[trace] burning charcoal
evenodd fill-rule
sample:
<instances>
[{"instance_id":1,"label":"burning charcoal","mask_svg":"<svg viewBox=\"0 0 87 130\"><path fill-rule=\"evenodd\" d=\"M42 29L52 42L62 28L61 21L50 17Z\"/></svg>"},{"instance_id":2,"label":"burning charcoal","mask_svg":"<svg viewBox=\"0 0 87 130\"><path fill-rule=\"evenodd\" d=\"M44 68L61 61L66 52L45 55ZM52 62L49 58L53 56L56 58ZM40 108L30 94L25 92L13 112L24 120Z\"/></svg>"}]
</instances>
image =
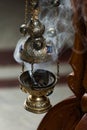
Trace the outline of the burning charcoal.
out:
<instances>
[{"instance_id":1,"label":"burning charcoal","mask_svg":"<svg viewBox=\"0 0 87 130\"><path fill-rule=\"evenodd\" d=\"M49 81L49 75L48 71L43 70L39 70L39 69L35 71L33 75L35 79L35 80L37 83L38 84L43 87L47 86L47 85Z\"/></svg>"}]
</instances>

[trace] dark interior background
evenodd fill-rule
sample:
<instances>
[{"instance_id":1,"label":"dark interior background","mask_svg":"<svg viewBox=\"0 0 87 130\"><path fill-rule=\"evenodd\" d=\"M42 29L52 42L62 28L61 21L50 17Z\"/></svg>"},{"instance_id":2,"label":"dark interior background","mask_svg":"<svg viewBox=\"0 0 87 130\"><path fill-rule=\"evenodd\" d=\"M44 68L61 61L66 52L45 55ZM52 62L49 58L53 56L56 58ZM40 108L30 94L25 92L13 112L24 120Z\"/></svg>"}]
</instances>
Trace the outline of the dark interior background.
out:
<instances>
[{"instance_id":1,"label":"dark interior background","mask_svg":"<svg viewBox=\"0 0 87 130\"><path fill-rule=\"evenodd\" d=\"M18 41L21 37L20 30L19 32L20 25L24 23L24 8L25 0L0 0L0 87L8 87L17 86L19 84L17 79L18 77L18 73L20 72L19 67L18 69L19 65L19 64L16 63L16 62L13 57L14 50L16 46ZM16 66L18 65L18 67Z\"/></svg>"},{"instance_id":2,"label":"dark interior background","mask_svg":"<svg viewBox=\"0 0 87 130\"><path fill-rule=\"evenodd\" d=\"M24 5L25 1L23 0L0 0L0 50L3 49L10 49L15 48L15 44L16 45L19 38L20 38L20 34L19 29L20 25L24 22Z\"/></svg>"}]
</instances>

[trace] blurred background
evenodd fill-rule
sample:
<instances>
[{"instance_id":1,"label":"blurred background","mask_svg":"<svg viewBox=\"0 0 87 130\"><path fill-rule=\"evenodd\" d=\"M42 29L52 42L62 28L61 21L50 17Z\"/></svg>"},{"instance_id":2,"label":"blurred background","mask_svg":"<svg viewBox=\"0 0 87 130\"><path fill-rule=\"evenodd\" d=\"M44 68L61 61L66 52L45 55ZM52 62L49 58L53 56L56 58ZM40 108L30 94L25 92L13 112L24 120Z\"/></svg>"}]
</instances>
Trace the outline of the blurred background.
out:
<instances>
[{"instance_id":1,"label":"blurred background","mask_svg":"<svg viewBox=\"0 0 87 130\"><path fill-rule=\"evenodd\" d=\"M23 103L27 95L23 93L19 90L19 86L18 77L20 75L21 71L21 66L17 63L16 62L13 57L13 54L18 41L21 37L21 35L19 29L21 24L23 24L24 20L24 0L0 0L0 89L0 129L5 130L13 130L17 129L26 130L36 130L37 127L41 120L45 114L39 115L33 114L28 112L23 109ZM57 87L56 85L56 89L50 98L51 98L52 105L54 105L65 98L71 95L72 95L72 93L69 89L67 83L67 76L71 71L72 70L69 64L69 60L71 53L71 48L70 48L65 45L63 47L59 56L60 65L59 69L60 73L60 77Z\"/></svg>"},{"instance_id":2,"label":"blurred background","mask_svg":"<svg viewBox=\"0 0 87 130\"><path fill-rule=\"evenodd\" d=\"M18 85L18 81L17 79L20 74L21 70L21 66L17 63L16 62L13 57L13 53L17 44L18 41L21 37L20 30L19 32L20 25L24 23L24 7L25 1L23 0L14 0L16 1L8 0L2 0L4 1L0 1L0 87L11 87L16 86ZM59 83L63 83L62 84L66 82L66 76L70 73L71 69L71 68L68 63L70 55L71 55L71 49L66 43L63 47L59 56L60 66L60 78Z\"/></svg>"},{"instance_id":3,"label":"blurred background","mask_svg":"<svg viewBox=\"0 0 87 130\"><path fill-rule=\"evenodd\" d=\"M24 3L26 3L22 0L14 0L16 1L8 0L2 0L4 1L0 1L0 87L4 87L5 86L9 87L12 86L16 86L17 84L17 80L16 80L18 75L20 71L20 67L15 61L13 57L13 53L17 43L20 37L21 37L19 29L21 24L24 22Z\"/></svg>"}]
</instances>

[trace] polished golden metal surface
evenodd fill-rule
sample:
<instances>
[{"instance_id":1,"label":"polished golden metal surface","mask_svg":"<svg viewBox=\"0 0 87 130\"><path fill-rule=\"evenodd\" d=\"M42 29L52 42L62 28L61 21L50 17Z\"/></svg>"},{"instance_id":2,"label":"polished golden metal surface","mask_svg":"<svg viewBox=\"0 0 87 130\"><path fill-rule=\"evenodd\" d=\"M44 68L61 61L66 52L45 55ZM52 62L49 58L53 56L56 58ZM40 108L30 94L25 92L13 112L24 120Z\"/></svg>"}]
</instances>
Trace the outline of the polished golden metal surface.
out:
<instances>
[{"instance_id":1,"label":"polished golden metal surface","mask_svg":"<svg viewBox=\"0 0 87 130\"><path fill-rule=\"evenodd\" d=\"M27 24L23 24L20 28L20 32L25 35L29 35L29 37L27 41L25 41L24 46L20 52L20 56L21 60L22 60L31 64L31 63L35 64L34 63L46 62L51 59L52 59L52 56L47 53L47 45L46 40L43 36L45 30L45 26L40 22L38 15L39 15L39 11L38 0L33 0L35 1L29 1L29 8L30 6L29 10L30 18L28 23Z\"/></svg>"},{"instance_id":2,"label":"polished golden metal surface","mask_svg":"<svg viewBox=\"0 0 87 130\"><path fill-rule=\"evenodd\" d=\"M49 78L53 79L48 82L46 80L47 84L47 85L43 87L40 86L40 88L38 83L35 87L34 85L31 81L31 78L28 71L26 71L24 72L20 75L19 80L21 85L20 86L22 90L23 91L27 93L29 93L29 95L27 99L25 100L24 105L25 109L32 112L37 113L43 113L49 110L51 107L52 106L48 97L48 95L50 95L52 93L56 83L56 79L55 75L54 75L50 72L48 71L46 72L49 72L50 77Z\"/></svg>"},{"instance_id":3,"label":"polished golden metal surface","mask_svg":"<svg viewBox=\"0 0 87 130\"><path fill-rule=\"evenodd\" d=\"M42 113L46 112L50 109L52 105L50 103L49 97L48 99L46 96L42 96L38 97L38 96L29 95L29 97L25 100L24 104L24 108L29 111L35 113L39 114Z\"/></svg>"},{"instance_id":4,"label":"polished golden metal surface","mask_svg":"<svg viewBox=\"0 0 87 130\"><path fill-rule=\"evenodd\" d=\"M24 105L25 109L32 112L37 113L43 113L49 110L51 107L52 106L48 97L53 91L54 88L56 83L56 76L51 72L46 70L40 69L35 70L35 72L34 73L33 65L37 63L47 62L52 60L52 55L51 53L53 52L52 47L53 47L52 43L46 41L45 36L44 38L45 27L41 22L39 19L39 10L40 12L39 5L39 0L29 0L31 1L26 0L25 5L25 23L20 27L20 31L24 36L24 37L28 36L28 38L22 42L24 43L22 44L21 44L19 53L20 57L20 59L23 63L22 69L24 72L24 66L27 62L27 64L31 64L31 70L26 71L21 74L19 78L20 86L23 91L30 94L29 95L28 98L25 100ZM56 30L51 29L51 36L54 36L56 32L54 31ZM27 21L28 17L29 17L29 21ZM29 5L29 9L28 11L28 7ZM28 15L29 12L29 16Z\"/></svg>"}]
</instances>

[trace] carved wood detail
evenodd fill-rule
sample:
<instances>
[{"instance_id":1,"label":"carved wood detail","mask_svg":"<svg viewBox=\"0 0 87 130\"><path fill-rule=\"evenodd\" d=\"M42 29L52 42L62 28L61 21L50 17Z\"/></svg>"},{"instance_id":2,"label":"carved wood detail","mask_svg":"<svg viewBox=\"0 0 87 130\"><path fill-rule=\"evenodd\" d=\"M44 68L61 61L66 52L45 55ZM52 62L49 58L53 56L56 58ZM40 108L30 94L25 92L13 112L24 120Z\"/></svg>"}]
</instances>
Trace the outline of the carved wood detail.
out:
<instances>
[{"instance_id":1,"label":"carved wood detail","mask_svg":"<svg viewBox=\"0 0 87 130\"><path fill-rule=\"evenodd\" d=\"M87 0L71 0L72 5L74 14L73 17L73 23L75 30L75 38L73 47L72 52L72 54L70 58L70 64L73 69L73 71L68 77L68 81L67 81L70 88L73 92L76 95L73 97L71 97L61 102L56 105L51 109L49 111L41 122L37 130L86 130L87 128Z\"/></svg>"}]
</instances>

